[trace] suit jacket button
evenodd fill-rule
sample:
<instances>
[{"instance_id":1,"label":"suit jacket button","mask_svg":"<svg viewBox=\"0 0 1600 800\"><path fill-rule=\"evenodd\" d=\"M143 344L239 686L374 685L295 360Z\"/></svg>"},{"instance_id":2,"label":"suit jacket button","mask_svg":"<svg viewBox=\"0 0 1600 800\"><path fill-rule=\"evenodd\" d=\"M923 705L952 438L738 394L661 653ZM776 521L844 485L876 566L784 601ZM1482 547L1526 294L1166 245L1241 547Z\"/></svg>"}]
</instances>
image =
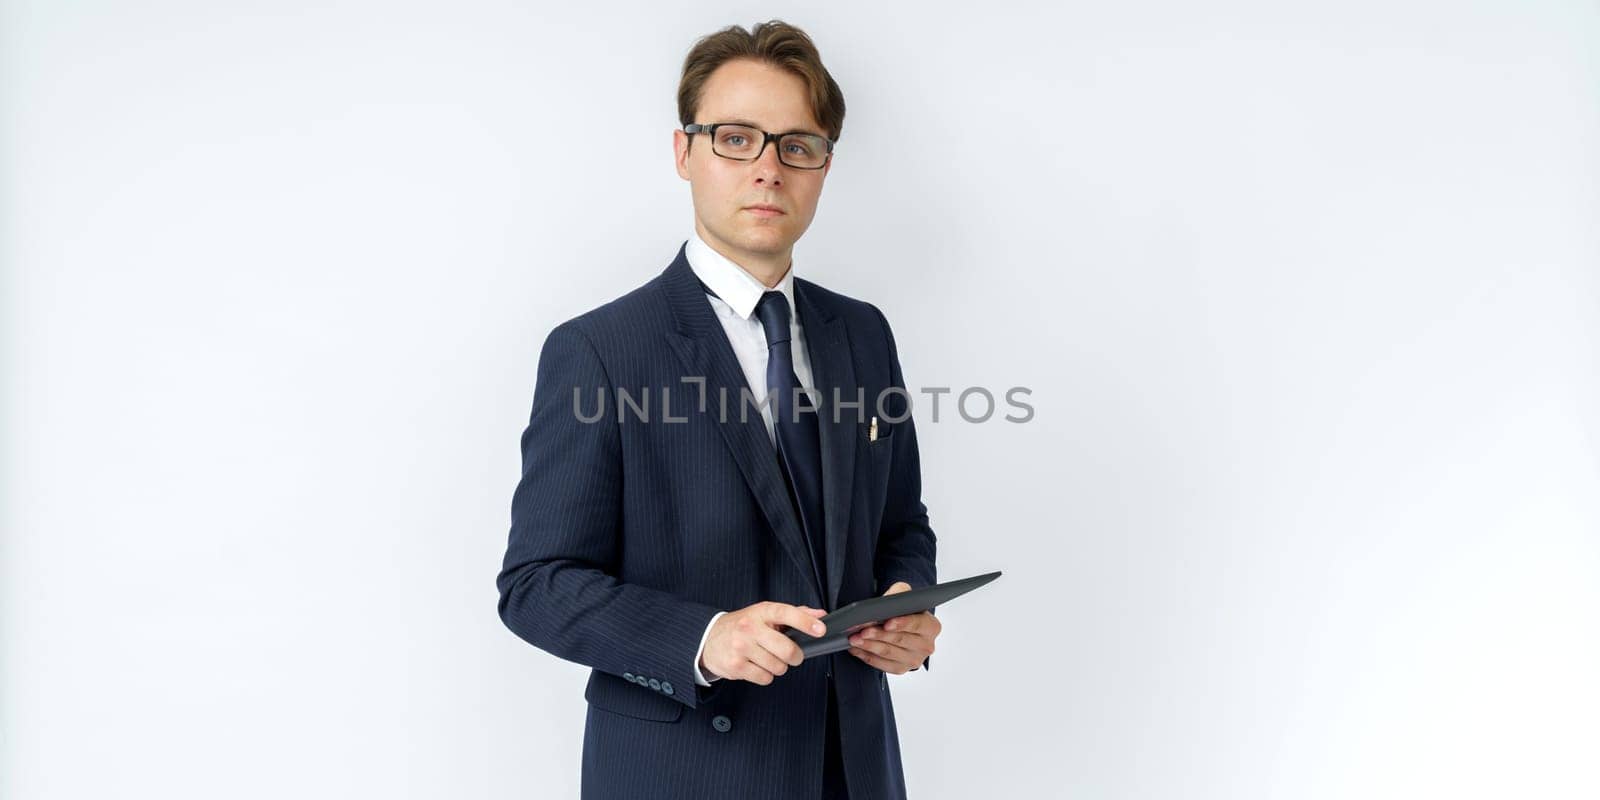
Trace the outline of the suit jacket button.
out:
<instances>
[{"instance_id":1,"label":"suit jacket button","mask_svg":"<svg viewBox=\"0 0 1600 800\"><path fill-rule=\"evenodd\" d=\"M624 679L632 683L635 679L635 676L630 672L624 672L623 675Z\"/></svg>"},{"instance_id":2,"label":"suit jacket button","mask_svg":"<svg viewBox=\"0 0 1600 800\"><path fill-rule=\"evenodd\" d=\"M727 716L719 715L713 718L712 723L714 728L720 732L728 732L731 728L731 721Z\"/></svg>"},{"instance_id":3,"label":"suit jacket button","mask_svg":"<svg viewBox=\"0 0 1600 800\"><path fill-rule=\"evenodd\" d=\"M661 691L667 695L674 695L674 690L672 684L669 682L663 681L661 684Z\"/></svg>"},{"instance_id":4,"label":"suit jacket button","mask_svg":"<svg viewBox=\"0 0 1600 800\"><path fill-rule=\"evenodd\" d=\"M654 690L661 691L661 684L659 680L651 677L648 681L648 686Z\"/></svg>"}]
</instances>

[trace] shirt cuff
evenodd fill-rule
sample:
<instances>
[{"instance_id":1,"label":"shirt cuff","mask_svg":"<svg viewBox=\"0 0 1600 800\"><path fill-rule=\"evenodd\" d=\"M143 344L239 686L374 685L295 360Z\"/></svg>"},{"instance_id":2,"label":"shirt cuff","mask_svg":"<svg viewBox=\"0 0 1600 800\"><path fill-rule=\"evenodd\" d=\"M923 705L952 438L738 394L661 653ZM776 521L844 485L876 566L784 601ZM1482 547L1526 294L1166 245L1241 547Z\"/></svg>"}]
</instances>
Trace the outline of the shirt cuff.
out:
<instances>
[{"instance_id":1,"label":"shirt cuff","mask_svg":"<svg viewBox=\"0 0 1600 800\"><path fill-rule=\"evenodd\" d=\"M709 687L711 684L699 668L700 659L704 651L706 640L712 627L716 622L727 611L719 611L708 623L700 641L695 657L695 661L692 667L693 675L698 685ZM720 676L712 680L722 680Z\"/></svg>"}]
</instances>

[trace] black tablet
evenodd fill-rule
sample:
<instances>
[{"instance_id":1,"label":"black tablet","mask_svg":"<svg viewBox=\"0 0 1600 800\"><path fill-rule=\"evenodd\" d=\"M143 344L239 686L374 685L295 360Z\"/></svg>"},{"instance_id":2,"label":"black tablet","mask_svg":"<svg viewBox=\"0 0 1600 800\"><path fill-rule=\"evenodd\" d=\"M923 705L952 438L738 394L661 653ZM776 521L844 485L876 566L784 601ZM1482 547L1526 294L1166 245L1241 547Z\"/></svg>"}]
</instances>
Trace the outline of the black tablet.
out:
<instances>
[{"instance_id":1,"label":"black tablet","mask_svg":"<svg viewBox=\"0 0 1600 800\"><path fill-rule=\"evenodd\" d=\"M851 647L848 637L858 630L897 617L931 610L937 606L988 583L1001 575L1000 570L971 577L910 590L896 594L858 600L820 618L827 628L827 633L820 637L792 629L785 632L801 646L804 657L809 657L847 650Z\"/></svg>"}]
</instances>

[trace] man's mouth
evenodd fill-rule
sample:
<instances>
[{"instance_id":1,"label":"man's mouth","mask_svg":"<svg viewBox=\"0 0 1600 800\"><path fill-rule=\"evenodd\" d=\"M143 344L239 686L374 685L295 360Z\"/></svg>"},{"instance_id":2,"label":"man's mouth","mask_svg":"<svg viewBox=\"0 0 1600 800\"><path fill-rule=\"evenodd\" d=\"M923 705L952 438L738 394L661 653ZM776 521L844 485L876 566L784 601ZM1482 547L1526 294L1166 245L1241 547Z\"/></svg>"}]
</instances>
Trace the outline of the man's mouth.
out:
<instances>
[{"instance_id":1,"label":"man's mouth","mask_svg":"<svg viewBox=\"0 0 1600 800\"><path fill-rule=\"evenodd\" d=\"M765 217L769 217L781 215L786 213L776 206L768 204L756 204L758 205L747 206L743 210L750 212L758 216Z\"/></svg>"}]
</instances>

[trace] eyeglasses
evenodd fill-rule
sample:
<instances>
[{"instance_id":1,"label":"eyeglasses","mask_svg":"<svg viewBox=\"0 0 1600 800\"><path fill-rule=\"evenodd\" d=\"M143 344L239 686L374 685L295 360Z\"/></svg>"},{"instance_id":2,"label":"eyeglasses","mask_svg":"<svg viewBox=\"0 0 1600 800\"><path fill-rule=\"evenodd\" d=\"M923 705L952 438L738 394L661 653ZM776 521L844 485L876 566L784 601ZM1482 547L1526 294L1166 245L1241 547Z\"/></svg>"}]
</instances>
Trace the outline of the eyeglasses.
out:
<instances>
[{"instance_id":1,"label":"eyeglasses","mask_svg":"<svg viewBox=\"0 0 1600 800\"><path fill-rule=\"evenodd\" d=\"M797 169L820 169L828 163L835 142L823 136L800 132L777 134L766 132L751 126L733 123L719 123L707 125L693 123L683 126L687 134L704 133L711 135L713 153L724 158L741 161L755 161L761 157L769 140L778 142L778 157L781 163Z\"/></svg>"}]
</instances>

